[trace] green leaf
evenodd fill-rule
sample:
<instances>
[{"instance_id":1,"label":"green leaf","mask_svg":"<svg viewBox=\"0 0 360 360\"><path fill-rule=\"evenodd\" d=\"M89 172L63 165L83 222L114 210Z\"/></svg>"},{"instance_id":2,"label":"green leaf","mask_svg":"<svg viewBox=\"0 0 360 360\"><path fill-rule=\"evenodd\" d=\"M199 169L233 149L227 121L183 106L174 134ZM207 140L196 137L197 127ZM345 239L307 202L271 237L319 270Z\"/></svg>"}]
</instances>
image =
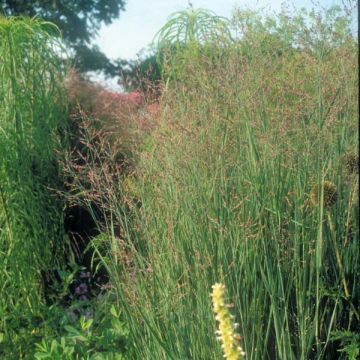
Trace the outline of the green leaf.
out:
<instances>
[{"instance_id":1,"label":"green leaf","mask_svg":"<svg viewBox=\"0 0 360 360\"><path fill-rule=\"evenodd\" d=\"M44 359L49 358L49 355L45 353L42 353L38 352L34 354L36 360L37 359Z\"/></svg>"},{"instance_id":2,"label":"green leaf","mask_svg":"<svg viewBox=\"0 0 360 360\"><path fill-rule=\"evenodd\" d=\"M64 337L61 337L60 343L62 348L65 348L66 346L66 341Z\"/></svg>"},{"instance_id":3,"label":"green leaf","mask_svg":"<svg viewBox=\"0 0 360 360\"><path fill-rule=\"evenodd\" d=\"M68 325L65 325L64 327L66 331L70 334L77 335L81 335L80 331L72 326Z\"/></svg>"},{"instance_id":4,"label":"green leaf","mask_svg":"<svg viewBox=\"0 0 360 360\"><path fill-rule=\"evenodd\" d=\"M50 350L51 348L51 353L55 352L58 345L58 344L56 340L54 340L51 342L51 346Z\"/></svg>"},{"instance_id":5,"label":"green leaf","mask_svg":"<svg viewBox=\"0 0 360 360\"><path fill-rule=\"evenodd\" d=\"M112 305L110 309L110 313L115 317L118 317L118 314L117 313L114 305Z\"/></svg>"}]
</instances>

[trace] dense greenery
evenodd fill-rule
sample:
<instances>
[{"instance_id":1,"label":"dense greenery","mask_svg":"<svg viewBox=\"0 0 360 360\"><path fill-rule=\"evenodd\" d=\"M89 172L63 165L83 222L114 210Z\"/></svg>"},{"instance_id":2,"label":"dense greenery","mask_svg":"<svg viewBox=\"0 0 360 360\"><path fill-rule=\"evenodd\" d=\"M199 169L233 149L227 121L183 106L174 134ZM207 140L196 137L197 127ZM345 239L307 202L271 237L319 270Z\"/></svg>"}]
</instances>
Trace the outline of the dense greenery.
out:
<instances>
[{"instance_id":1,"label":"dense greenery","mask_svg":"<svg viewBox=\"0 0 360 360\"><path fill-rule=\"evenodd\" d=\"M209 296L212 284L219 282L226 284L242 339L242 345L248 359L356 359L359 353L359 270L358 181L353 161L358 161L357 44L351 34L347 17L337 8L325 12L300 13L295 16L283 13L276 18L262 17L256 13L236 11L232 24L241 38L220 56L196 49L191 57L191 49L181 61L163 96L160 124L140 147L139 162L133 176L127 177L122 187L115 183L105 201L112 210L110 227L107 231L109 251L107 263L118 293L126 307L127 320L133 344L130 358L161 359L217 359L223 355L214 333L215 325ZM123 224L122 241L118 239L112 224ZM107 194L98 180L95 192Z\"/></svg>"},{"instance_id":2,"label":"dense greenery","mask_svg":"<svg viewBox=\"0 0 360 360\"><path fill-rule=\"evenodd\" d=\"M75 321L71 315L81 304L72 304L64 308L62 302L74 277L76 269L71 270L71 251L64 227L64 199L59 192L63 187L59 170L59 160L63 160L67 147L67 106L64 82L66 70L57 55L62 46L56 39L59 31L54 25L37 20L0 18L0 215L0 358L9 359L45 359L73 359L74 354L83 358L101 351L109 356L115 350L117 354L125 347L123 328L115 310L109 311L110 307L105 298L98 300L98 309L104 308L105 314L99 310L93 320L82 318Z\"/></svg>"},{"instance_id":3,"label":"dense greenery","mask_svg":"<svg viewBox=\"0 0 360 360\"><path fill-rule=\"evenodd\" d=\"M160 32L159 53L163 83L159 110L151 115L139 93L131 93L134 98L112 93L74 78L66 80L67 94L74 99L69 102L64 92L64 69L54 54L60 47L49 34L57 31L54 26L34 20L0 19L0 252L0 357L40 359L219 359L224 355L215 335L217 326L213 308L228 329L231 325L230 312L238 325L239 343L247 359L357 359L360 353L360 273L358 175L358 43L351 31L351 15L336 7L328 10L290 13L285 10L275 16L267 16L254 11L235 10L230 23L208 12L191 10L175 14ZM90 299L64 302L64 295L75 281L79 270L69 257L68 238L64 232L62 214L65 201L70 199L87 209L97 222L98 235L90 238L92 264L102 264L111 279L105 290ZM68 148L64 128L67 103L83 103L72 115L73 132L70 138L76 146ZM41 273L55 270L60 278L49 294L43 283ZM65 180L67 191L58 193L60 179ZM195 34L213 34L209 41ZM91 268L95 277L99 266ZM229 314L224 304L232 304ZM46 303L45 294L53 297Z\"/></svg>"},{"instance_id":4,"label":"dense greenery","mask_svg":"<svg viewBox=\"0 0 360 360\"><path fill-rule=\"evenodd\" d=\"M49 189L57 189L59 182L57 172L55 151L62 151L63 137L59 136L64 122L63 81L64 71L56 53L61 45L50 35L59 31L55 26L35 20L21 20L0 18L0 160L0 199L0 245L1 249L0 266L0 286L1 290L0 307L1 320L0 329L3 341L12 347L22 335L17 328L25 330L30 322L29 318L39 316L44 299L44 277L52 271L63 267L64 235L62 227L62 204L54 202L54 196Z\"/></svg>"},{"instance_id":5,"label":"dense greenery","mask_svg":"<svg viewBox=\"0 0 360 360\"><path fill-rule=\"evenodd\" d=\"M32 17L37 16L42 19L52 22L58 26L62 33L63 37L75 52L75 66L82 71L90 71L103 70L105 73L115 75L116 68L106 56L102 53L98 47L93 44L94 37L102 24L109 24L115 19L119 17L120 11L123 11L125 3L123 0L90 0L74 1L70 0L52 1L34 1L28 0L26 1L0 0L0 13L9 16L27 16Z\"/></svg>"}]
</instances>

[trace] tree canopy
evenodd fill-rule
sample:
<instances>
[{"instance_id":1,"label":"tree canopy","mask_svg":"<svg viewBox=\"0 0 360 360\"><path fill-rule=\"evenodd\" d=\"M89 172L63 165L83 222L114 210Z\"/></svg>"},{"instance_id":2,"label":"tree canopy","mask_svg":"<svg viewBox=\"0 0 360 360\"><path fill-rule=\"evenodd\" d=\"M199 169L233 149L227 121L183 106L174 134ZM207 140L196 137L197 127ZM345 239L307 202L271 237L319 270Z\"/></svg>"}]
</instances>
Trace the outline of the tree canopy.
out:
<instances>
[{"instance_id":1,"label":"tree canopy","mask_svg":"<svg viewBox=\"0 0 360 360\"><path fill-rule=\"evenodd\" d=\"M37 16L45 20L50 21L57 25L62 32L65 41L74 51L75 65L81 72L101 70L110 75L114 75L116 71L116 66L100 50L93 42L94 37L98 32L102 24L109 24L120 15L120 12L125 10L125 0L49 0L45 1L23 0L0 0L0 12L7 16L27 16L32 17Z\"/></svg>"}]
</instances>

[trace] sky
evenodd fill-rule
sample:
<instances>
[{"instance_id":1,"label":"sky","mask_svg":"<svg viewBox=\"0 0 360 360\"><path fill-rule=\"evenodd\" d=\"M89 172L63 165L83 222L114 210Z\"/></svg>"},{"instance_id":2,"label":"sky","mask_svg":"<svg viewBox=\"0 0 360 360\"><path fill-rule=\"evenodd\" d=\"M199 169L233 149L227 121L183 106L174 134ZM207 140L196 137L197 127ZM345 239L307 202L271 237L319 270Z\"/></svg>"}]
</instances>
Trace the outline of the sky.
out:
<instances>
[{"instance_id":1,"label":"sky","mask_svg":"<svg viewBox=\"0 0 360 360\"><path fill-rule=\"evenodd\" d=\"M172 13L186 9L188 6L188 0L126 0L125 11L121 13L119 18L110 25L104 26L100 29L99 35L96 42L102 51L111 59L121 58L126 59L135 59L140 50L147 47L152 41L157 31L165 24L168 17ZM261 8L265 7L268 11L275 10L280 10L283 0L259 0L255 1L241 0L191 0L194 7L210 10L221 16L230 17L235 6L257 8ZM293 0L294 6L312 8L312 0ZM336 4L341 4L343 0L317 0L324 8Z\"/></svg>"},{"instance_id":2,"label":"sky","mask_svg":"<svg viewBox=\"0 0 360 360\"><path fill-rule=\"evenodd\" d=\"M95 42L109 59L136 59L141 50L147 48L151 43L156 33L166 22L168 17L173 13L188 8L189 0L126 0L125 11L121 12L120 17L111 24L104 27L103 25ZM201 8L213 11L218 15L230 18L234 7L257 9L264 9L270 12L280 10L284 0L190 0L194 8ZM348 3L356 0L292 0L292 4L297 8L305 7L311 9L315 1L323 7L327 8L335 4ZM105 80L102 76L97 76L93 79L101 82L103 86L111 88L115 90L121 90L114 79Z\"/></svg>"}]
</instances>

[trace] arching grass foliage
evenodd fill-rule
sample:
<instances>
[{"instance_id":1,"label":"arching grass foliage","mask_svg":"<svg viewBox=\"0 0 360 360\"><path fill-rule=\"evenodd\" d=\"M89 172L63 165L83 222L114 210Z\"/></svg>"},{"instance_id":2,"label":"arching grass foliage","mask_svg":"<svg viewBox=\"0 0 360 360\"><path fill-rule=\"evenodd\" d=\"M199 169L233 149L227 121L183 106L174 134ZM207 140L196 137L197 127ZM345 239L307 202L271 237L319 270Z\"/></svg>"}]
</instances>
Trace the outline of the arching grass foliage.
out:
<instances>
[{"instance_id":1,"label":"arching grass foliage","mask_svg":"<svg viewBox=\"0 0 360 360\"><path fill-rule=\"evenodd\" d=\"M4 356L1 349L12 348L17 357L24 355L26 341L31 342L31 323L33 318L43 319L39 310L44 302L44 282L56 268L61 268L64 239L62 220L61 204L55 195L54 189L58 188L57 169L57 151L61 150L64 142L64 122L66 111L62 86L64 72L64 68L59 56L61 48L58 29L54 25L35 19L0 18L0 294L0 357ZM17 340L24 335L27 340L17 349Z\"/></svg>"}]
</instances>

